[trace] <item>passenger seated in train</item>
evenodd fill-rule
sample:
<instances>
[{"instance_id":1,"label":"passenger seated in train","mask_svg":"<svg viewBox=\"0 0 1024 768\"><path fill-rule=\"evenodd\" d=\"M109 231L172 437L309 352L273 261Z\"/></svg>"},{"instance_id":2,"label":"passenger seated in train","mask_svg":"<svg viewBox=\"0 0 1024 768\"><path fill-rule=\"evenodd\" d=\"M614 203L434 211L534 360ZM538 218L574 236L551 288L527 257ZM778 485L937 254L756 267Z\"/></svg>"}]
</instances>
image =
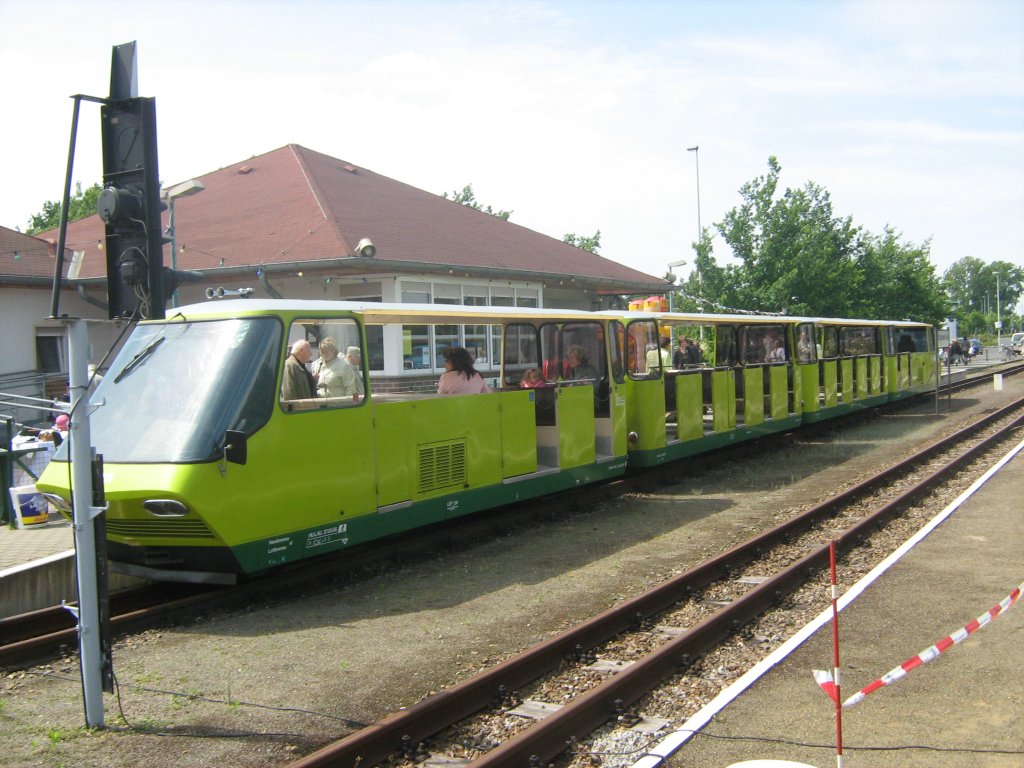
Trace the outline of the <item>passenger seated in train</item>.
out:
<instances>
[{"instance_id":1,"label":"passenger seated in train","mask_svg":"<svg viewBox=\"0 0 1024 768\"><path fill-rule=\"evenodd\" d=\"M596 380L600 378L600 374L588 361L588 357L585 348L581 345L574 345L569 346L566 355L566 360L568 367L567 379L572 380L576 380L591 379Z\"/></svg>"},{"instance_id":2,"label":"passenger seated in train","mask_svg":"<svg viewBox=\"0 0 1024 768\"><path fill-rule=\"evenodd\" d=\"M690 339L686 336L680 336L678 348L673 355L673 363L672 367L675 369L683 369L687 367L698 366L702 364L702 356L700 348Z\"/></svg>"},{"instance_id":3,"label":"passenger seated in train","mask_svg":"<svg viewBox=\"0 0 1024 768\"><path fill-rule=\"evenodd\" d=\"M904 353L908 352L912 353L917 351L915 342L909 334L904 333L900 335L897 350L900 353Z\"/></svg>"},{"instance_id":4,"label":"passenger seated in train","mask_svg":"<svg viewBox=\"0 0 1024 768\"><path fill-rule=\"evenodd\" d=\"M777 337L772 340L774 347L770 352L767 359L769 363L782 362L786 362L786 356L783 339Z\"/></svg>"},{"instance_id":5,"label":"passenger seated in train","mask_svg":"<svg viewBox=\"0 0 1024 768\"><path fill-rule=\"evenodd\" d=\"M491 391L481 375L474 367L474 361L468 350L462 347L449 347L444 351L445 365L446 372L439 379L437 391L439 395L461 395L485 393Z\"/></svg>"},{"instance_id":6,"label":"passenger seated in train","mask_svg":"<svg viewBox=\"0 0 1024 768\"><path fill-rule=\"evenodd\" d=\"M797 343L797 355L799 363L808 363L813 361L813 349L806 330L801 330L800 336Z\"/></svg>"},{"instance_id":7,"label":"passenger seated in train","mask_svg":"<svg viewBox=\"0 0 1024 768\"><path fill-rule=\"evenodd\" d=\"M306 367L312 357L312 350L308 341L304 339L300 339L291 346L290 352L285 362L284 374L282 380L281 401L308 399L313 397L316 390L316 382L313 376Z\"/></svg>"},{"instance_id":8,"label":"passenger seated in train","mask_svg":"<svg viewBox=\"0 0 1024 768\"><path fill-rule=\"evenodd\" d=\"M526 370L522 379L519 385L522 388L535 388L544 386L546 382L543 377L539 368L531 368Z\"/></svg>"}]
</instances>

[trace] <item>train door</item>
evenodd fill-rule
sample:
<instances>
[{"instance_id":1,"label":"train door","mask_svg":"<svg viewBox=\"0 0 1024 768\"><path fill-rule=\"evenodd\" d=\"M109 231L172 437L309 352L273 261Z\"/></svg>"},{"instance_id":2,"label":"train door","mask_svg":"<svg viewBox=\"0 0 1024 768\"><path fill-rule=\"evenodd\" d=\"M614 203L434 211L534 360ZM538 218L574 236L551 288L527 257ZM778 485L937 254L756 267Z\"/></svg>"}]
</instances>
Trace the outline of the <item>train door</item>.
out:
<instances>
[{"instance_id":1,"label":"train door","mask_svg":"<svg viewBox=\"0 0 1024 768\"><path fill-rule=\"evenodd\" d=\"M737 407L736 402L737 398L735 368L740 363L740 348L737 327L729 325L718 325L715 330L715 364L713 370L704 372L705 377L703 391L705 406L711 408L711 430L716 433L724 432L736 427Z\"/></svg>"},{"instance_id":2,"label":"train door","mask_svg":"<svg viewBox=\"0 0 1024 768\"><path fill-rule=\"evenodd\" d=\"M821 335L820 342L820 377L819 381L820 391L820 402L824 408L831 408L837 406L838 396L838 386L839 351L838 328L831 326L819 326Z\"/></svg>"},{"instance_id":3,"label":"train door","mask_svg":"<svg viewBox=\"0 0 1024 768\"><path fill-rule=\"evenodd\" d=\"M659 352L660 334L657 322L652 319L638 319L629 322L626 330L627 338L627 360L628 376L625 383L627 391L627 418L628 430L637 437L630 444L630 449L637 452L664 448L667 444L666 431L666 400L661 357Z\"/></svg>"},{"instance_id":4,"label":"train door","mask_svg":"<svg viewBox=\"0 0 1024 768\"><path fill-rule=\"evenodd\" d=\"M806 411L813 412L819 411L818 386L818 367L814 325L810 323L801 323L794 328L795 346L793 389L793 411L799 413Z\"/></svg>"},{"instance_id":5,"label":"train door","mask_svg":"<svg viewBox=\"0 0 1024 768\"><path fill-rule=\"evenodd\" d=\"M613 456L624 456L627 452L627 433L626 400L624 392L624 380L626 365L626 354L627 344L625 327L618 321L611 321L608 327L609 349L609 361L607 382L608 400L608 412L606 421L601 421L600 416L597 425L598 457Z\"/></svg>"},{"instance_id":6,"label":"train door","mask_svg":"<svg viewBox=\"0 0 1024 768\"><path fill-rule=\"evenodd\" d=\"M342 538L351 544L349 521L376 511L375 438L370 404L366 396L368 385L362 361L362 334L353 318L297 318L288 329L288 346L283 362L275 435L275 460L273 472L280 482L265 483L266 493L276 495L274 504L289 521L289 530L313 529L334 532L309 539L305 548L337 548Z\"/></svg>"}]
</instances>

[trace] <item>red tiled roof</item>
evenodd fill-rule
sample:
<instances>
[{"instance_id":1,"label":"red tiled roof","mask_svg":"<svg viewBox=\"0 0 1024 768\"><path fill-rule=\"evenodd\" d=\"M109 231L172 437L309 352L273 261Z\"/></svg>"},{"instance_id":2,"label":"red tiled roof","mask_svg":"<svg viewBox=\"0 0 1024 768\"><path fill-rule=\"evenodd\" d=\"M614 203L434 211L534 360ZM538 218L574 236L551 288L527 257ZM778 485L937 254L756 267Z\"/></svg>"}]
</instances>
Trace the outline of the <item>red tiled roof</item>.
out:
<instances>
[{"instance_id":1,"label":"red tiled roof","mask_svg":"<svg viewBox=\"0 0 1024 768\"><path fill-rule=\"evenodd\" d=\"M388 261L471 269L484 268L582 278L607 284L646 284L652 291L665 284L659 279L533 231L304 147L289 145L199 177L206 191L175 201L178 254L177 267L183 269L208 269L321 261L349 257L360 239L369 237L377 248L376 271L394 271ZM80 277L103 277L105 269L103 222L96 215L68 225L67 248L86 252ZM39 236L56 240L56 231Z\"/></svg>"},{"instance_id":2,"label":"red tiled roof","mask_svg":"<svg viewBox=\"0 0 1024 768\"><path fill-rule=\"evenodd\" d=\"M29 236L8 228L0 226L0 280L8 279L39 278L52 279L55 263L56 246L43 239ZM70 259L65 261L63 272L66 274Z\"/></svg>"}]
</instances>

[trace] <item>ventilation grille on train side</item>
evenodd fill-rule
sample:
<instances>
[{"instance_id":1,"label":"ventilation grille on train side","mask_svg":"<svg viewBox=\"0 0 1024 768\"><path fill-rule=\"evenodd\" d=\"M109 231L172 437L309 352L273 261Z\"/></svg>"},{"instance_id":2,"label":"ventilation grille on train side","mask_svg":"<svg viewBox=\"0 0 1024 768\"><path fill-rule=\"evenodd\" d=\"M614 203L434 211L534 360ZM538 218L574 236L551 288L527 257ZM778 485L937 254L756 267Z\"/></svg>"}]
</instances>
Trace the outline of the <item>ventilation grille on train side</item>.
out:
<instances>
[{"instance_id":1,"label":"ventilation grille on train side","mask_svg":"<svg viewBox=\"0 0 1024 768\"><path fill-rule=\"evenodd\" d=\"M420 445L419 452L418 492L423 493L455 486L464 486L466 482L466 439L460 439L451 441Z\"/></svg>"},{"instance_id":2,"label":"ventilation grille on train side","mask_svg":"<svg viewBox=\"0 0 1024 768\"><path fill-rule=\"evenodd\" d=\"M214 535L202 520L162 519L140 520L106 519L107 534L139 539L154 538L166 539L171 538L193 538L214 539Z\"/></svg>"}]
</instances>

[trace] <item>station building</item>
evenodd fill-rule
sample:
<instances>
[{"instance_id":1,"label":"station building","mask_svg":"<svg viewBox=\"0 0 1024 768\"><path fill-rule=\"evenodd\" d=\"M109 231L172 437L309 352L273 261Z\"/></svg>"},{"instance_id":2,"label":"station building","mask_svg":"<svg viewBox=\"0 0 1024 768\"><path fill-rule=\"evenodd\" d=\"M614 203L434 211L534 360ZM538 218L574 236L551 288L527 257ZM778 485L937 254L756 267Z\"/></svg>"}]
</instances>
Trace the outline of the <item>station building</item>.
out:
<instances>
[{"instance_id":1,"label":"station building","mask_svg":"<svg viewBox=\"0 0 1024 768\"><path fill-rule=\"evenodd\" d=\"M624 306L624 296L664 293L666 281L514 223L298 145L288 145L167 188L173 191L163 221L174 241L165 247L164 264L201 273L202 280L180 286L172 306L208 301L207 294L249 292L255 298L315 299L563 308L597 310ZM51 319L51 290L58 234L55 230L31 237L0 227L0 319L6 331L0 338L0 391L59 396L68 383L64 324ZM498 339L488 326L437 328L409 326L372 330L364 363L380 389L392 383L435 380L444 367L439 350L454 344L468 347L483 372L496 371ZM99 364L122 330L107 319L105 233L103 221L96 215L69 224L59 313L96 320L90 324L90 361Z\"/></svg>"}]
</instances>

